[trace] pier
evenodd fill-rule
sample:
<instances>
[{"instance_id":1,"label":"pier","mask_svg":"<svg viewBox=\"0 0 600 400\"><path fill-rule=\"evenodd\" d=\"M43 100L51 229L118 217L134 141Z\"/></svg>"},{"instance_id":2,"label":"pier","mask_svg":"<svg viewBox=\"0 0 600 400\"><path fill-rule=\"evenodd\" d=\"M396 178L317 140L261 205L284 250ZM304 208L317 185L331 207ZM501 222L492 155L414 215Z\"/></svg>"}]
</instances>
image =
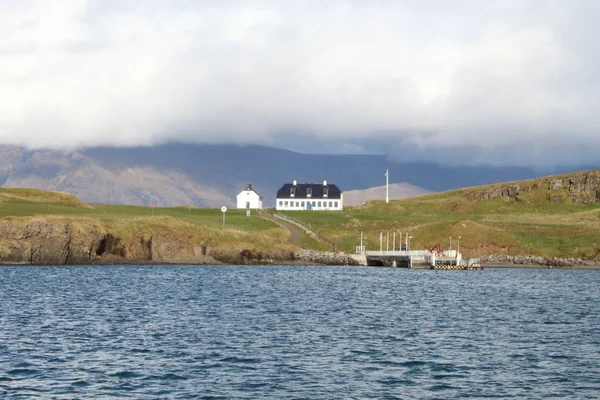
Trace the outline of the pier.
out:
<instances>
[{"instance_id":1,"label":"pier","mask_svg":"<svg viewBox=\"0 0 600 400\"><path fill-rule=\"evenodd\" d=\"M463 260L462 254L455 250L451 250L442 252L434 252L426 250L395 250L391 251L364 251L367 261L367 265L374 266L383 266L407 268L420 269L482 269L478 259Z\"/></svg>"}]
</instances>

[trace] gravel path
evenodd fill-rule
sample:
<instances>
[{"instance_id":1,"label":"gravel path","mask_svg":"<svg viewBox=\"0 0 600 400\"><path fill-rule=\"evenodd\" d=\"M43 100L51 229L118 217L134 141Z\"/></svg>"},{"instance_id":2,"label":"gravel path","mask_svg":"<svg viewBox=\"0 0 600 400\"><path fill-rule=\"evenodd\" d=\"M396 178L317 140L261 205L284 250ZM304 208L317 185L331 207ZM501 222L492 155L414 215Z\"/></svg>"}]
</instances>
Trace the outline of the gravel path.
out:
<instances>
[{"instance_id":1,"label":"gravel path","mask_svg":"<svg viewBox=\"0 0 600 400\"><path fill-rule=\"evenodd\" d=\"M261 210L260 214L263 218L273 222L276 224L281 226L289 230L291 234L289 241L289 243L296 246L301 247L302 238L304 237L304 233L301 229L290 223L286 221L279 218L276 218L269 214L265 211Z\"/></svg>"}]
</instances>

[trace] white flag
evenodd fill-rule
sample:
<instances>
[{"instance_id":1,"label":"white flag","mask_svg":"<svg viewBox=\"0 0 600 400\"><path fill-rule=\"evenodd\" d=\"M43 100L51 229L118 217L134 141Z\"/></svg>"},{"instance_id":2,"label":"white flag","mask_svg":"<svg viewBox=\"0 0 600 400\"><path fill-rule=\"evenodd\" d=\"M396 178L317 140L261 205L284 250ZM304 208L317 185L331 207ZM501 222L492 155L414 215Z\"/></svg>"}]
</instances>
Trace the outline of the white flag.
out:
<instances>
[{"instance_id":1,"label":"white flag","mask_svg":"<svg viewBox=\"0 0 600 400\"><path fill-rule=\"evenodd\" d=\"M386 172L384 176L387 178L388 176L388 171L386 168Z\"/></svg>"}]
</instances>

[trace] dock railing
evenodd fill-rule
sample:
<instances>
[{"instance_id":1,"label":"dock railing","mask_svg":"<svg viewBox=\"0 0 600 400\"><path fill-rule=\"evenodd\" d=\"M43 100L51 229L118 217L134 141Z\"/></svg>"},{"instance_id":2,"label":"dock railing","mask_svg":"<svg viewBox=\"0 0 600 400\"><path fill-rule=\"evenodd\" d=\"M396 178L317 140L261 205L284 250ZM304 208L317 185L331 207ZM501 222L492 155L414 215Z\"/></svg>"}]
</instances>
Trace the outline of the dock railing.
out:
<instances>
[{"instance_id":1,"label":"dock railing","mask_svg":"<svg viewBox=\"0 0 600 400\"><path fill-rule=\"evenodd\" d=\"M417 256L424 256L429 252L425 250L393 250L385 251L387 250L380 251L376 251L370 250L365 253L370 256L401 256L399 257L406 256L404 257L412 256L410 257Z\"/></svg>"}]
</instances>

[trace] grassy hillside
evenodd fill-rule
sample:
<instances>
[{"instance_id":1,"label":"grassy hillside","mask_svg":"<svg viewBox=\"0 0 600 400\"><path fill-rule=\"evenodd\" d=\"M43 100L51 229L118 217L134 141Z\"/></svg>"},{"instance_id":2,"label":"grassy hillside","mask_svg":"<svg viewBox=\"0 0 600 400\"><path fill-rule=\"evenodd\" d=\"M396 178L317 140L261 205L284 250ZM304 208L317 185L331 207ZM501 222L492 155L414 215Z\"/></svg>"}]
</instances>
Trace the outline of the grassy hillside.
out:
<instances>
[{"instance_id":1,"label":"grassy hillside","mask_svg":"<svg viewBox=\"0 0 600 400\"><path fill-rule=\"evenodd\" d=\"M379 232L390 233L390 246L395 231L397 243L400 236L412 235L411 249L429 248L439 241L445 249L449 247L449 237L453 237L453 248L457 248L459 235L461 250L468 256L491 254L531 254L549 257L577 257L600 260L600 171L587 171L579 173L469 188L391 202L376 201L340 212L286 212L285 215L306 225L343 251L352 252L359 243L360 231L364 232L366 246L370 249L379 249ZM274 248L289 248L289 232L256 214L246 218L244 210L229 210L226 215L226 229L222 230L222 214L219 209L156 208L154 217L150 207L123 206L84 204L74 196L27 189L0 189L0 219L24 220L42 216L47 219L93 222L127 243L161 232L170 232L194 244L233 250L254 249L262 251ZM323 244L307 237L302 242L305 247L324 248Z\"/></svg>"},{"instance_id":2,"label":"grassy hillside","mask_svg":"<svg viewBox=\"0 0 600 400\"><path fill-rule=\"evenodd\" d=\"M55 206L59 206L75 208L83 208L88 206L79 200L76 196L66 193L54 192L50 192L37 189L27 189L21 188L17 189L0 187L0 202L3 210L19 212L19 205L31 204L36 205L46 204Z\"/></svg>"},{"instance_id":3,"label":"grassy hillside","mask_svg":"<svg viewBox=\"0 0 600 400\"><path fill-rule=\"evenodd\" d=\"M195 245L207 244L216 248L225 248L237 250L250 249L266 250L273 247L284 248L288 247L289 232L253 213L250 217L246 217L246 210L228 209L225 219L225 230L223 230L221 209L207 209L176 207L170 208L156 208L153 213L151 207L146 207L115 205L85 204L72 195L31 189L10 189L0 188L0 218L19 219L26 221L34 217L41 217L58 221L91 222L101 225L107 231L119 237L125 243L134 237L149 236L156 232L170 231L185 235Z\"/></svg>"},{"instance_id":4,"label":"grassy hillside","mask_svg":"<svg viewBox=\"0 0 600 400\"><path fill-rule=\"evenodd\" d=\"M365 206L351 209L341 212L285 212L286 215L307 225L344 250L351 251L358 245L361 231L365 234L367 248L379 249L379 233L390 231L390 247L394 231L397 237L408 232L412 237L411 249L426 249L439 242L444 248L449 248L449 237L453 237L453 248L457 247L457 237L461 236L461 250L471 256L487 254L532 254L551 257L567 257L600 258L600 171L589 171L573 174L555 176L532 180L469 188L386 203L382 201L374 201Z\"/></svg>"},{"instance_id":5,"label":"grassy hillside","mask_svg":"<svg viewBox=\"0 0 600 400\"><path fill-rule=\"evenodd\" d=\"M385 198L386 192L386 185L359 190L344 191L344 204L348 206L359 206L368 201ZM432 191L407 183L394 183L389 185L388 191L390 199L397 200L405 199L413 197L420 196L430 193Z\"/></svg>"}]
</instances>

